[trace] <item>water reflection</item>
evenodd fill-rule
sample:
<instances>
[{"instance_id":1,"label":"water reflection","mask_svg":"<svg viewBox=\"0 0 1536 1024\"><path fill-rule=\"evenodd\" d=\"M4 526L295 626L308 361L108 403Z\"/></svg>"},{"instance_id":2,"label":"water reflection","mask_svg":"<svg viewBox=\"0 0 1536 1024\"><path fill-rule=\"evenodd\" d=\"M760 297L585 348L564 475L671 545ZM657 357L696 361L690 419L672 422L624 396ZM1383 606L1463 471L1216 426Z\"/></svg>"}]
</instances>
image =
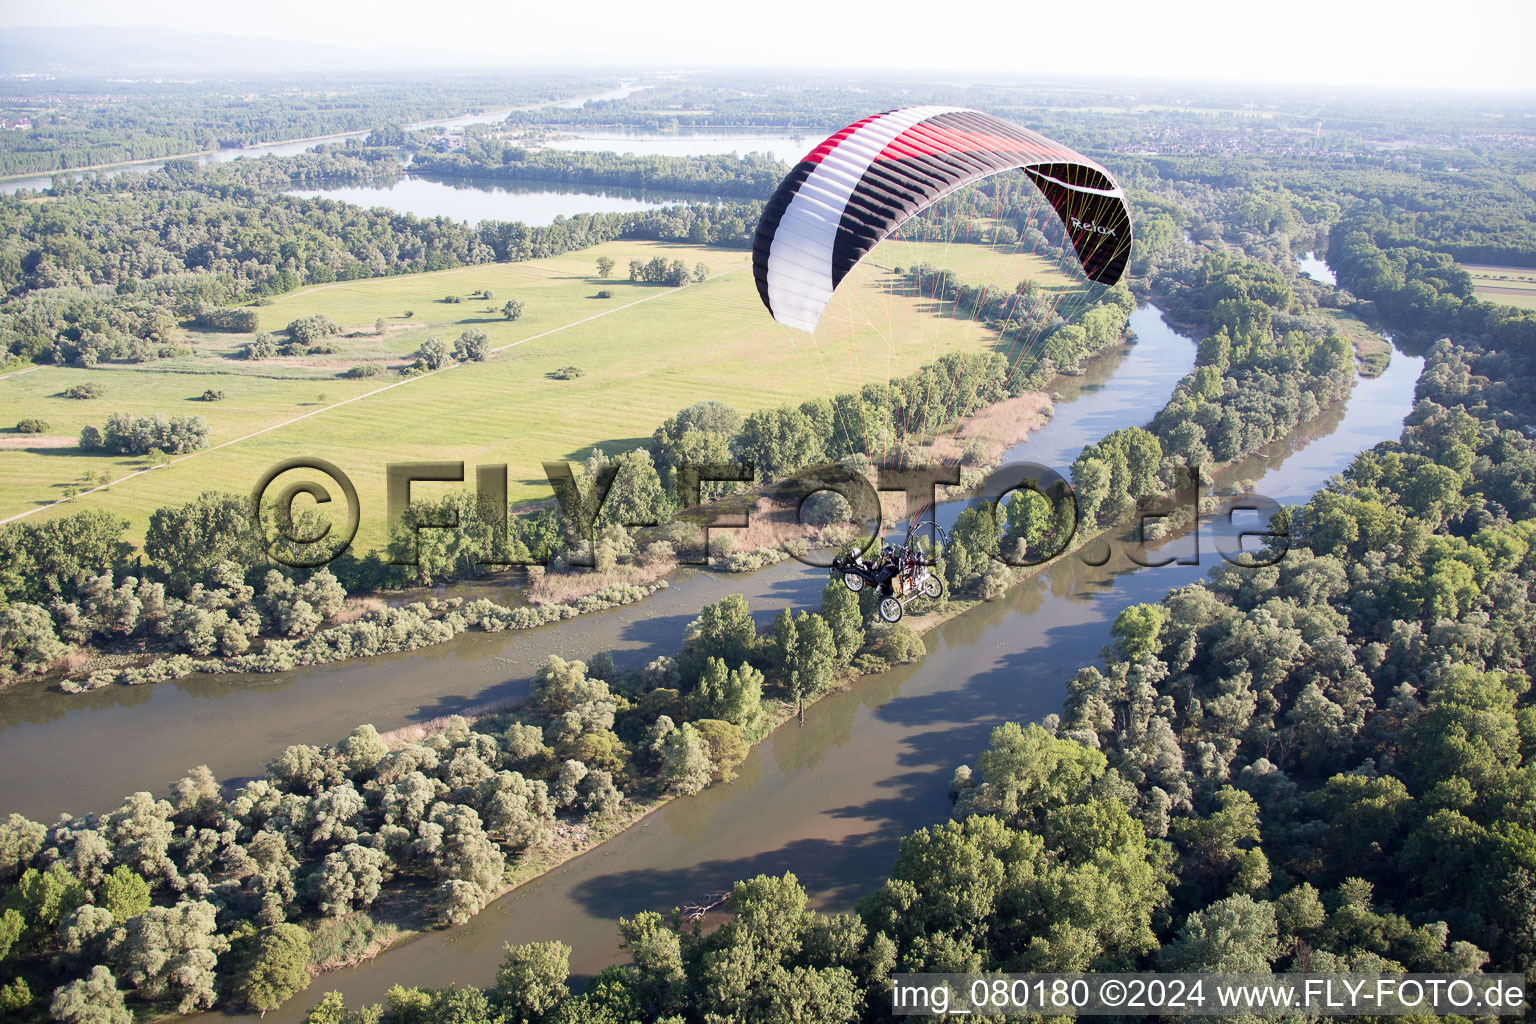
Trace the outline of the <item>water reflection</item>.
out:
<instances>
[{"instance_id":1,"label":"water reflection","mask_svg":"<svg viewBox=\"0 0 1536 1024\"><path fill-rule=\"evenodd\" d=\"M589 213L620 213L645 211L679 203L709 201L715 197L613 188L567 187L553 183L450 179L408 173L390 181L359 184L335 183L319 188L291 189L284 193L304 198L326 198L369 207L380 206L425 218L441 216L474 224L482 220L520 221L531 226L548 226L558 217Z\"/></svg>"}]
</instances>

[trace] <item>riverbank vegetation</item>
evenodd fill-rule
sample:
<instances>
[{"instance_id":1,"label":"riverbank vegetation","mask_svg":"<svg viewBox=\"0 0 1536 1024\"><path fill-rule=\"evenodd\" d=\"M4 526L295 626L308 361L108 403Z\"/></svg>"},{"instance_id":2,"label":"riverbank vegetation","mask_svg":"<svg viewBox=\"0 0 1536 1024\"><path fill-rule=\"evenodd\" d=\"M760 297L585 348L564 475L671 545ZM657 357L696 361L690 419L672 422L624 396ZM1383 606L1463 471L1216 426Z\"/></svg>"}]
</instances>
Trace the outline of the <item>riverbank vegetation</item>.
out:
<instances>
[{"instance_id":1,"label":"riverbank vegetation","mask_svg":"<svg viewBox=\"0 0 1536 1024\"><path fill-rule=\"evenodd\" d=\"M706 607L686 632L679 658L660 657L636 672L618 674L605 653L587 663L552 657L535 677L529 702L470 722L458 716L420 742L388 743L366 725L330 747L291 746L269 764L265 776L225 794L205 767L172 785L169 800L138 792L112 813L65 817L48 828L13 814L0 828L0 882L6 886L0 955L11 993L96 987L98 997L145 1012L187 1012L224 1003L265 1011L287 999L328 963L363 956L402 930L463 922L510 885L586 848L669 796L694 794L731 771L791 707L816 700L849 675L921 658L923 642L904 625L869 628L873 600L829 581L818 612L781 613L770 634L760 636L744 599L736 596ZM222 595L232 630L255 608L285 623L312 622L337 608L342 593L324 574L297 590L274 573L267 595L255 601ZM129 586L111 608L90 606L125 625L137 602L159 610L154 596ZM446 618L492 614L489 602L452 602ZM332 933L340 924L353 939L338 946ZM375 905L390 908L384 921L368 916Z\"/></svg>"}]
</instances>

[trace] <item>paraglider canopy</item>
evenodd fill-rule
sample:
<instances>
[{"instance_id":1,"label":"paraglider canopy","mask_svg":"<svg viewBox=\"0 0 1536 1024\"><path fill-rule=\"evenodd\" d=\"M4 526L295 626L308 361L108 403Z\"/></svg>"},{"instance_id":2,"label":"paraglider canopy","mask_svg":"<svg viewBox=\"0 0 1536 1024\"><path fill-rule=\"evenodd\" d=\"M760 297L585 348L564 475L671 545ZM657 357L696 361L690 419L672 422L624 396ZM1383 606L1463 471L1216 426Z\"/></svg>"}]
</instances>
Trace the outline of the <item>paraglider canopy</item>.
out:
<instances>
[{"instance_id":1,"label":"paraglider canopy","mask_svg":"<svg viewBox=\"0 0 1536 1024\"><path fill-rule=\"evenodd\" d=\"M1038 133L973 110L936 106L897 109L860 120L833 134L804 157L767 202L755 236L753 263L758 291L774 319L789 326L813 332L832 295L845 276L872 248L920 211L972 181L1007 170L1019 169L1026 173L1060 218L1073 254L1088 282L1111 286L1122 277L1131 247L1131 225L1122 190L1099 164Z\"/></svg>"}]
</instances>

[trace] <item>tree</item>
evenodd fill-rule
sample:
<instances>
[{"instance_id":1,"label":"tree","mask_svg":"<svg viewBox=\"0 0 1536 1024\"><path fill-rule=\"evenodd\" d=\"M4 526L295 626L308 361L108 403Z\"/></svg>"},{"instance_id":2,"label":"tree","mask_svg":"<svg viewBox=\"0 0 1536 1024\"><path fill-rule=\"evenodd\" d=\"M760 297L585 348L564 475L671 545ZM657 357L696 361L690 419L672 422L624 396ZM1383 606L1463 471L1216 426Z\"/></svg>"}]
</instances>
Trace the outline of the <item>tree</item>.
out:
<instances>
[{"instance_id":1,"label":"tree","mask_svg":"<svg viewBox=\"0 0 1536 1024\"><path fill-rule=\"evenodd\" d=\"M1122 656L1130 660L1158 653L1158 638L1166 619L1166 612L1160 604L1141 604L1128 607L1119 614L1111 628L1111 635L1115 638Z\"/></svg>"},{"instance_id":2,"label":"tree","mask_svg":"<svg viewBox=\"0 0 1536 1024\"><path fill-rule=\"evenodd\" d=\"M569 975L570 947L560 942L537 942L524 945L505 944L503 962L497 973L493 994L496 1005L506 1016L509 1024L537 1024L571 996L566 982Z\"/></svg>"},{"instance_id":3,"label":"tree","mask_svg":"<svg viewBox=\"0 0 1536 1024\"><path fill-rule=\"evenodd\" d=\"M1180 928L1177 938L1158 952L1159 965L1165 970L1181 972L1266 973L1279 953L1275 907L1269 903L1256 901L1246 894L1239 894L1216 902L1202 910L1191 913Z\"/></svg>"},{"instance_id":4,"label":"tree","mask_svg":"<svg viewBox=\"0 0 1536 1024\"><path fill-rule=\"evenodd\" d=\"M0 1012L20 1015L32 1005L33 997L30 987L24 978L18 976L10 983L0 987ZM114 1024L110 1020L103 1024Z\"/></svg>"},{"instance_id":5,"label":"tree","mask_svg":"<svg viewBox=\"0 0 1536 1024\"><path fill-rule=\"evenodd\" d=\"M596 261L596 267L598 276L605 279L610 276L615 267L615 261L612 257L606 256L600 256Z\"/></svg>"},{"instance_id":6,"label":"tree","mask_svg":"<svg viewBox=\"0 0 1536 1024\"><path fill-rule=\"evenodd\" d=\"M0 912L0 962L4 962L20 940L26 929L26 921L20 910L13 908L7 908Z\"/></svg>"},{"instance_id":7,"label":"tree","mask_svg":"<svg viewBox=\"0 0 1536 1024\"><path fill-rule=\"evenodd\" d=\"M46 670L70 649L56 637L53 619L45 609L22 601L0 611L0 680L17 670L31 672Z\"/></svg>"},{"instance_id":8,"label":"tree","mask_svg":"<svg viewBox=\"0 0 1536 1024\"><path fill-rule=\"evenodd\" d=\"M722 658L710 657L705 661L705 669L690 699L696 714L702 718L716 718L735 724L752 736L761 725L763 716L761 705L763 674L745 661L737 669L728 670Z\"/></svg>"},{"instance_id":9,"label":"tree","mask_svg":"<svg viewBox=\"0 0 1536 1024\"><path fill-rule=\"evenodd\" d=\"M700 659L717 658L728 664L737 664L748 660L755 651L758 641L756 626L745 597L738 595L731 595L702 608L691 644L692 652Z\"/></svg>"},{"instance_id":10,"label":"tree","mask_svg":"<svg viewBox=\"0 0 1536 1024\"><path fill-rule=\"evenodd\" d=\"M421 346L416 353L416 357L419 364L429 371L435 371L445 365L449 356L449 351L445 343L435 337L430 337Z\"/></svg>"},{"instance_id":11,"label":"tree","mask_svg":"<svg viewBox=\"0 0 1536 1024\"><path fill-rule=\"evenodd\" d=\"M819 613L831 629L839 661L849 663L865 641L864 621L860 611L858 598L838 580L831 580L823 590Z\"/></svg>"},{"instance_id":12,"label":"tree","mask_svg":"<svg viewBox=\"0 0 1536 1024\"><path fill-rule=\"evenodd\" d=\"M611 463L617 470L599 511L596 522L599 527L621 526L630 527L659 525L671 519L673 501L661 481L650 454L646 449L634 449L615 458Z\"/></svg>"},{"instance_id":13,"label":"tree","mask_svg":"<svg viewBox=\"0 0 1536 1024\"><path fill-rule=\"evenodd\" d=\"M189 1013L195 1009L212 1007L216 1001L215 974L219 954L228 950L229 942L216 932L216 908L204 901L185 900L173 907L154 907L121 925L110 940L109 955L119 967L119 973L137 987L142 995L152 1000L175 995L177 1013Z\"/></svg>"},{"instance_id":14,"label":"tree","mask_svg":"<svg viewBox=\"0 0 1536 1024\"><path fill-rule=\"evenodd\" d=\"M95 897L97 905L109 911L117 922L123 922L148 910L151 904L151 887L143 877L126 865L119 865L103 878Z\"/></svg>"},{"instance_id":15,"label":"tree","mask_svg":"<svg viewBox=\"0 0 1536 1024\"><path fill-rule=\"evenodd\" d=\"M23 522L0 527L0 602L9 603L24 601L48 608L54 601L75 601L80 586L88 579L125 566L130 548L123 539L127 521L103 510L89 509L40 522Z\"/></svg>"},{"instance_id":16,"label":"tree","mask_svg":"<svg viewBox=\"0 0 1536 1024\"><path fill-rule=\"evenodd\" d=\"M740 728L733 723L717 719L704 718L687 724L695 729L705 742L715 775L723 779L734 778L733 769L747 757L748 749Z\"/></svg>"},{"instance_id":17,"label":"tree","mask_svg":"<svg viewBox=\"0 0 1536 1024\"><path fill-rule=\"evenodd\" d=\"M117 987L116 980L106 966L98 965L92 968L88 975L55 989L50 1005L50 1017L62 1024L133 1024L134 1014L124 1006L124 997Z\"/></svg>"},{"instance_id":18,"label":"tree","mask_svg":"<svg viewBox=\"0 0 1536 1024\"><path fill-rule=\"evenodd\" d=\"M684 795L696 794L708 786L713 777L715 768L709 757L708 745L692 725L685 722L681 727L666 737L662 776L665 786L669 791Z\"/></svg>"},{"instance_id":19,"label":"tree","mask_svg":"<svg viewBox=\"0 0 1536 1024\"><path fill-rule=\"evenodd\" d=\"M151 514L145 541L145 555L166 574L169 588L179 592L189 591L194 584L205 580L208 572L221 562L228 561L242 568L260 564L263 560L262 544L251 523L250 496L223 492L205 491L192 501L180 506L158 508Z\"/></svg>"},{"instance_id":20,"label":"tree","mask_svg":"<svg viewBox=\"0 0 1536 1024\"><path fill-rule=\"evenodd\" d=\"M785 685L796 700L802 719L805 698L818 695L831 685L835 677L838 660L838 652L832 629L819 614L802 611L797 619L792 619L786 608L775 621L775 645Z\"/></svg>"},{"instance_id":21,"label":"tree","mask_svg":"<svg viewBox=\"0 0 1536 1024\"><path fill-rule=\"evenodd\" d=\"M817 463L823 458L825 439L817 434L810 419L799 409L779 407L755 411L747 416L732 443L733 450L742 460L753 465L760 480L773 480L788 476L805 467Z\"/></svg>"},{"instance_id":22,"label":"tree","mask_svg":"<svg viewBox=\"0 0 1536 1024\"><path fill-rule=\"evenodd\" d=\"M282 923L264 929L255 937L255 944L246 963L235 979L234 990L237 998L262 1014L277 1007L309 984L310 978L308 967L311 950L310 932L295 925Z\"/></svg>"},{"instance_id":23,"label":"tree","mask_svg":"<svg viewBox=\"0 0 1536 1024\"><path fill-rule=\"evenodd\" d=\"M26 941L33 945L51 940L60 921L72 911L87 901L86 891L73 874L62 863L55 863L45 871L30 867L5 894L3 904L5 908L18 911L27 924Z\"/></svg>"},{"instance_id":24,"label":"tree","mask_svg":"<svg viewBox=\"0 0 1536 1024\"><path fill-rule=\"evenodd\" d=\"M4 823L0 823L0 880L10 880L20 875L42 848L48 829L41 824L30 820L19 814L12 812Z\"/></svg>"},{"instance_id":25,"label":"tree","mask_svg":"<svg viewBox=\"0 0 1536 1024\"><path fill-rule=\"evenodd\" d=\"M515 321L520 318L523 313L524 305L521 301L513 299L508 301L502 308L502 312L506 320L511 321Z\"/></svg>"},{"instance_id":26,"label":"tree","mask_svg":"<svg viewBox=\"0 0 1536 1024\"><path fill-rule=\"evenodd\" d=\"M171 455L198 450L206 446L209 428L205 418L201 416L167 418L159 413L149 417L130 417L121 412L111 414L100 432L101 448L114 454L133 455L161 454Z\"/></svg>"},{"instance_id":27,"label":"tree","mask_svg":"<svg viewBox=\"0 0 1536 1024\"><path fill-rule=\"evenodd\" d=\"M350 843L339 850L327 854L319 870L309 878L310 891L321 914L338 918L356 908L367 909L380 894L388 859L382 851Z\"/></svg>"},{"instance_id":28,"label":"tree","mask_svg":"<svg viewBox=\"0 0 1536 1024\"><path fill-rule=\"evenodd\" d=\"M463 332L457 340L453 353L455 359L462 362L473 361L484 361L489 353L489 338L484 332L474 328Z\"/></svg>"}]
</instances>

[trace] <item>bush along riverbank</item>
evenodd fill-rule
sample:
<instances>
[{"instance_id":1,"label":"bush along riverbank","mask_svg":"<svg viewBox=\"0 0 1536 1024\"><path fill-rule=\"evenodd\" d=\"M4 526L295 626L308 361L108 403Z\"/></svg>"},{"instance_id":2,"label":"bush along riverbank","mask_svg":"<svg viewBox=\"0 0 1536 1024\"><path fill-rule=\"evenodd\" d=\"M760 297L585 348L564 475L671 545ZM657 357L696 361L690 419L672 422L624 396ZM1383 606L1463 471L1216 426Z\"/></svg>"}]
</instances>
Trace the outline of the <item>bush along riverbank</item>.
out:
<instances>
[{"instance_id":1,"label":"bush along riverbank","mask_svg":"<svg viewBox=\"0 0 1536 1024\"><path fill-rule=\"evenodd\" d=\"M432 735L390 743L364 725L331 747L290 746L257 778L226 793L206 768L197 768L161 798L137 792L110 813L66 817L49 827L12 814L0 827L0 854L8 1009L39 1012L48 992L90 985L153 1016L229 1004L269 1009L306 983L313 972L370 955L387 941L436 924L463 922L503 891L599 843L672 796L693 794L732 772L749 749L800 702L813 700L850 678L850 663L864 671L922 656L922 641L904 625L868 630L857 596L830 582L819 612L782 613L770 634L760 636L742 597L708 606L688 631L681 654L620 675L604 653L585 663L552 657L536 676L529 701L470 720L454 717Z\"/></svg>"}]
</instances>

